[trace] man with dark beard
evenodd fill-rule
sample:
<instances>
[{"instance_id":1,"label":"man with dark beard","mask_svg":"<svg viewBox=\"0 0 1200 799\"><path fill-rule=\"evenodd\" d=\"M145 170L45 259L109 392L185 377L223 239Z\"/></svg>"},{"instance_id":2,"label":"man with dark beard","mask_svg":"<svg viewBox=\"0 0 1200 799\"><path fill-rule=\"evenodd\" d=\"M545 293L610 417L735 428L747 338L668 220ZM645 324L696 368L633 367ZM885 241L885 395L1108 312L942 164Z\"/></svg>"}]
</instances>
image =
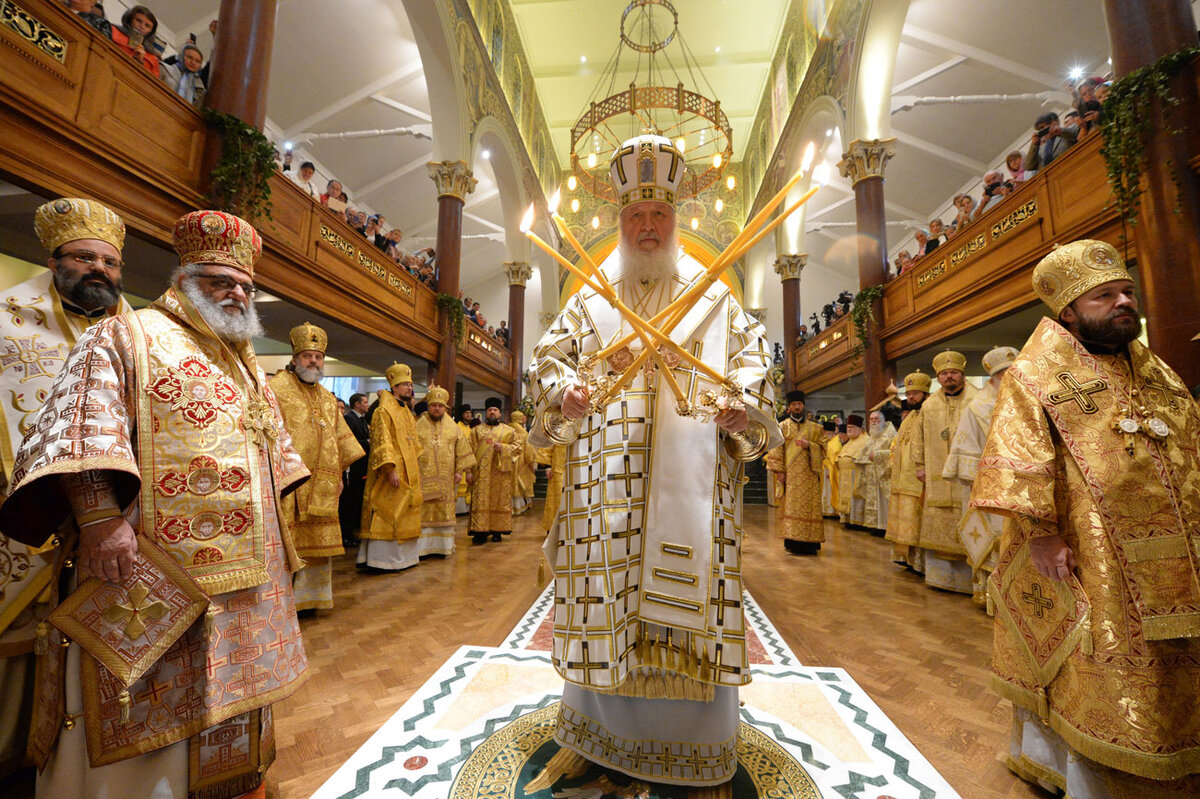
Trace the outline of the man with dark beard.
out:
<instances>
[{"instance_id":1,"label":"man with dark beard","mask_svg":"<svg viewBox=\"0 0 1200 799\"><path fill-rule=\"evenodd\" d=\"M1195 709L1200 702L1200 586L1196 553L1200 552L1200 413L1179 376L1137 339L1141 329L1134 286L1116 249L1102 241L1082 240L1052 250L1033 270L1033 288L1057 318L1043 318L1003 378L972 494L971 506L1004 515L999 561L988 585L994 613L993 685L1016 706L1009 766L1022 778L1056 785L1070 796L1200 796L1200 758Z\"/></svg>"},{"instance_id":2,"label":"man with dark beard","mask_svg":"<svg viewBox=\"0 0 1200 799\"><path fill-rule=\"evenodd\" d=\"M292 329L289 335L294 354L288 366L270 379L269 384L275 393L285 424L292 436L293 443L311 474L310 480L282 501L281 516L291 531L297 552L306 564L294 577L293 586L296 608L301 614L310 615L321 609L333 609L332 557L344 553L338 515L339 497L344 487L342 477L349 465L363 458L365 453L338 409L335 396L321 385L328 339L324 330L307 322Z\"/></svg>"},{"instance_id":3,"label":"man with dark beard","mask_svg":"<svg viewBox=\"0 0 1200 799\"><path fill-rule=\"evenodd\" d=\"M786 551L795 554L816 555L825 539L821 505L821 474L825 453L822 425L807 419L805 411L805 393L797 390L787 392L787 416L781 426L785 443L767 453L765 460L767 469L774 474L782 496L776 512L776 532L782 538Z\"/></svg>"},{"instance_id":4,"label":"man with dark beard","mask_svg":"<svg viewBox=\"0 0 1200 799\"><path fill-rule=\"evenodd\" d=\"M0 317L0 418L6 435L0 436L0 497L5 493L17 448L50 390L68 351L85 329L107 315L131 311L121 296L122 249L126 230L122 219L105 206L90 200L62 198L38 207L33 224L38 238L50 254L46 270L22 284L6 289L7 312ZM38 622L49 610L49 604L34 604L49 580L53 551L38 555L19 541L0 535L0 564L13 564L11 568L0 567L0 670L0 692L7 698L0 713L0 779L23 762L33 697L35 632Z\"/></svg>"},{"instance_id":5,"label":"man with dark beard","mask_svg":"<svg viewBox=\"0 0 1200 799\"><path fill-rule=\"evenodd\" d=\"M0 509L0 531L37 547L56 534L61 541L51 584L73 622L69 638L48 627L39 632L38 694L28 752L39 768L38 793L44 796L234 795L258 787L274 752L270 706L294 692L305 678L306 663L293 603L289 573L299 567L287 528L278 521L278 501L307 478L250 343L261 330L252 302L254 266L261 252L261 237L246 221L219 211L197 211L179 218L172 235L181 261L168 290L146 308L106 318L80 335L16 456L10 493ZM204 622L165 623L187 606L204 611ZM221 759L219 751L240 751L242 758ZM188 769L198 759L216 768Z\"/></svg>"},{"instance_id":6,"label":"man with dark beard","mask_svg":"<svg viewBox=\"0 0 1200 799\"><path fill-rule=\"evenodd\" d=\"M914 428L920 423L920 409L932 385L932 378L918 370L905 376L905 398L902 407L902 415L907 409L892 445L890 456L890 485L889 508L885 538L893 544L892 561L922 573L924 569L919 542L924 492L924 484L917 478L913 447Z\"/></svg>"},{"instance_id":7,"label":"man with dark beard","mask_svg":"<svg viewBox=\"0 0 1200 799\"><path fill-rule=\"evenodd\" d=\"M501 399L493 397L486 400L484 423L473 428L469 440L476 464L466 477L472 488L471 508L468 525L468 531L476 544L484 543L490 533L492 541L500 541L502 536L512 533L513 506L512 501L517 463L523 452L524 446L511 426L501 423Z\"/></svg>"}]
</instances>

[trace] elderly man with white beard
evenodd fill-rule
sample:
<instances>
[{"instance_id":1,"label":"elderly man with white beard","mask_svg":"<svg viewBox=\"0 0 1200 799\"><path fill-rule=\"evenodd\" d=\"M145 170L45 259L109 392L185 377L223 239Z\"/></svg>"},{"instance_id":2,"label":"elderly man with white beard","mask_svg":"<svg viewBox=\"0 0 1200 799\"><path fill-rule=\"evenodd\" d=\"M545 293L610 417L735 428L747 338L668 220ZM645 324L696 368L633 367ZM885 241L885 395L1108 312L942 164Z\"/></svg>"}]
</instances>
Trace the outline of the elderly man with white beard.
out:
<instances>
[{"instance_id":1,"label":"elderly man with white beard","mask_svg":"<svg viewBox=\"0 0 1200 799\"><path fill-rule=\"evenodd\" d=\"M557 417L575 421L580 433L568 446L559 523L550 530L543 553L555 573L554 665L566 682L555 738L562 748L525 790L540 789L585 766L584 758L640 780L686 786L691 797L729 797L737 760L738 687L750 681L741 598L741 489L745 467L726 447L749 426L772 447L781 443L767 371L771 363L763 327L743 311L723 283L714 283L669 335L727 381L719 386L661 344L662 362L674 371L691 407L727 391L707 420L677 414L678 403L654 358L600 408L588 382L594 354L631 331L628 320L588 287L570 299L534 350L535 445L544 445L546 432L564 439ZM626 305L644 319L652 318L703 276L702 266L679 250L675 196L685 172L682 155L667 137L645 135L626 141L613 157L610 170L621 210L619 248L599 269ZM615 378L626 372L641 352L641 342L616 350L594 369Z\"/></svg>"},{"instance_id":2,"label":"elderly man with white beard","mask_svg":"<svg viewBox=\"0 0 1200 799\"><path fill-rule=\"evenodd\" d=\"M246 221L218 211L196 211L177 220L173 238L181 260L168 289L148 307L104 319L80 336L15 457L11 492L0 509L0 531L36 547L56 534L61 541L54 567L55 600L65 600L51 619L57 628L40 631L39 689L28 752L39 767L39 796L235 796L258 787L274 753L270 708L302 684L307 670L288 573L300 566L286 526L279 523L279 500L309 476L291 441L250 343L262 331L252 302L254 266L261 252L261 237ZM189 770L189 761L216 767Z\"/></svg>"},{"instance_id":3,"label":"elderly man with white beard","mask_svg":"<svg viewBox=\"0 0 1200 799\"><path fill-rule=\"evenodd\" d=\"M296 573L293 586L297 611L303 615L313 615L318 609L327 610L333 607L332 576L332 557L344 553L338 514L339 497L344 487L342 475L351 464L364 457L364 451L338 409L336 397L319 383L323 376L328 337L323 329L307 322L292 329L289 334L293 355L287 367L273 376L268 383L276 395L286 427L311 476L307 483L282 500L281 515L291 532L297 552L305 561L305 566Z\"/></svg>"}]
</instances>

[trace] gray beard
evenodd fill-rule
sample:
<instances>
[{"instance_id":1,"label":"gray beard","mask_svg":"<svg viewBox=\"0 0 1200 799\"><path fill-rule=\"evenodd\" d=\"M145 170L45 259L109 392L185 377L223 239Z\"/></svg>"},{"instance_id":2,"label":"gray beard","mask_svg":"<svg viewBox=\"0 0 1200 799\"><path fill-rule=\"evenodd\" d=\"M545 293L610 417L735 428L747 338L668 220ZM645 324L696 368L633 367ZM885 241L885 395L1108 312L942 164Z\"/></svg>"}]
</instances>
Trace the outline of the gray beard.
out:
<instances>
[{"instance_id":1,"label":"gray beard","mask_svg":"<svg viewBox=\"0 0 1200 799\"><path fill-rule=\"evenodd\" d=\"M185 277L180 284L181 289L216 335L224 341L234 343L243 342L263 335L263 328L252 299L248 300L245 308L240 316L232 316L225 313L223 307L237 304L237 300L229 297L219 302L214 302L207 297L191 277Z\"/></svg>"},{"instance_id":2,"label":"gray beard","mask_svg":"<svg viewBox=\"0 0 1200 799\"><path fill-rule=\"evenodd\" d=\"M85 279L90 279L97 275L86 275L76 279L72 279L61 269L54 274L53 281L56 289L61 296L73 304L88 311L112 306L118 304L121 294L121 282L114 284L110 281L108 286L100 286L84 283Z\"/></svg>"},{"instance_id":3,"label":"gray beard","mask_svg":"<svg viewBox=\"0 0 1200 799\"><path fill-rule=\"evenodd\" d=\"M621 258L621 273L626 279L636 281L667 280L675 274L679 253L677 229L669 238L660 243L658 248L650 252L644 252L638 249L634 243L628 241L623 235L620 239L618 246Z\"/></svg>"},{"instance_id":4,"label":"gray beard","mask_svg":"<svg viewBox=\"0 0 1200 799\"><path fill-rule=\"evenodd\" d=\"M298 378L303 382L309 384L315 384L324 378L323 368L310 368L297 365L293 365L293 369Z\"/></svg>"}]
</instances>

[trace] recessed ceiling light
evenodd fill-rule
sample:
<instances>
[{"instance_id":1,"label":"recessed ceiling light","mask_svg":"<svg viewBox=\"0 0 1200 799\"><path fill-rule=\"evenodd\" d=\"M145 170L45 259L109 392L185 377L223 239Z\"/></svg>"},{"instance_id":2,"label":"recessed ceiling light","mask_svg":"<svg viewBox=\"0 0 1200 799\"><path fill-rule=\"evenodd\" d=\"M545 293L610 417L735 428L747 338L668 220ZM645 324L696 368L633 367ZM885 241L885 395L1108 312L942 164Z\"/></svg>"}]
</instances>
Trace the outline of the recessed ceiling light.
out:
<instances>
[{"instance_id":1,"label":"recessed ceiling light","mask_svg":"<svg viewBox=\"0 0 1200 799\"><path fill-rule=\"evenodd\" d=\"M587 59L586 55L581 55L580 58L580 63L586 63Z\"/></svg>"},{"instance_id":2,"label":"recessed ceiling light","mask_svg":"<svg viewBox=\"0 0 1200 799\"><path fill-rule=\"evenodd\" d=\"M489 149L485 149L481 151L481 156L485 159L490 159L491 154Z\"/></svg>"},{"instance_id":3,"label":"recessed ceiling light","mask_svg":"<svg viewBox=\"0 0 1200 799\"><path fill-rule=\"evenodd\" d=\"M714 52L719 54L721 52L721 48L718 44L718 46L716 46Z\"/></svg>"},{"instance_id":4,"label":"recessed ceiling light","mask_svg":"<svg viewBox=\"0 0 1200 799\"><path fill-rule=\"evenodd\" d=\"M832 137L833 133L834 133L833 129L827 129L825 133L826 137Z\"/></svg>"}]
</instances>

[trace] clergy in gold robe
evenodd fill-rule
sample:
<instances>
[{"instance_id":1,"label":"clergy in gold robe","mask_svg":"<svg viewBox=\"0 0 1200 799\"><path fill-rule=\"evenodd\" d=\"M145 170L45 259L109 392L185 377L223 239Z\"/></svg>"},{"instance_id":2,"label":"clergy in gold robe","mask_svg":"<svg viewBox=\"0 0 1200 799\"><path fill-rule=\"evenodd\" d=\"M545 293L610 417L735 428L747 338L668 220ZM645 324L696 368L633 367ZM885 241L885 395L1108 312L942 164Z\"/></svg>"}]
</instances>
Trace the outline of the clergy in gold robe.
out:
<instances>
[{"instance_id":1,"label":"clergy in gold robe","mask_svg":"<svg viewBox=\"0 0 1200 799\"><path fill-rule=\"evenodd\" d=\"M844 431L839 432L839 425L834 421L823 422L825 450L822 466L822 513L824 517L837 518L840 501L838 478L837 458L846 437Z\"/></svg>"},{"instance_id":2,"label":"clergy in gold robe","mask_svg":"<svg viewBox=\"0 0 1200 799\"><path fill-rule=\"evenodd\" d=\"M856 493L858 476L856 461L860 454L867 446L869 439L863 435L864 418L858 414L851 414L847 416L846 427L847 439L837 456L839 495L839 516L842 523L851 527L860 527L863 522L864 501L860 493Z\"/></svg>"},{"instance_id":3,"label":"clergy in gold robe","mask_svg":"<svg viewBox=\"0 0 1200 799\"><path fill-rule=\"evenodd\" d=\"M774 476L781 498L776 510L776 532L783 540L786 551L797 554L816 554L825 539L821 505L821 474L825 453L823 438L824 431L821 425L807 419L805 408L805 396L802 391L794 390L786 394L788 416L780 426L785 443L767 452L766 467Z\"/></svg>"},{"instance_id":4,"label":"clergy in gold robe","mask_svg":"<svg viewBox=\"0 0 1200 799\"><path fill-rule=\"evenodd\" d=\"M998 563L988 587L994 608L993 686L1016 706L1008 764L1019 776L1051 783L1073 797L1179 797L1200 795L1200 582L1196 553L1200 552L1200 415L1179 375L1138 340L1141 327L1134 288L1117 249L1101 241L1081 240L1054 249L1034 268L1033 287L1055 316L1043 318L1002 380L990 432L974 485L972 506L1005 516Z\"/></svg>"},{"instance_id":5,"label":"clergy in gold robe","mask_svg":"<svg viewBox=\"0 0 1200 799\"><path fill-rule=\"evenodd\" d=\"M253 267L261 252L261 237L247 222L224 212L196 211L177 220L172 236L181 260L166 291L146 308L105 318L81 334L14 459L11 490L0 510L0 531L36 547L56 534L60 539L51 598L74 618L69 638L48 625L39 632L38 691L28 752L39 768L37 794L44 797L236 796L259 786L274 754L270 706L293 693L305 680L307 665L293 603L290 574L301 564L278 513L281 498L309 476L293 446L250 343L263 333L253 303ZM203 621L175 626L161 621L194 602L184 592L204 599ZM160 580L145 553L170 566L172 576Z\"/></svg>"},{"instance_id":6,"label":"clergy in gold robe","mask_svg":"<svg viewBox=\"0 0 1200 799\"><path fill-rule=\"evenodd\" d=\"M500 422L501 400L493 397L486 400L484 422L473 429L470 441L476 464L469 474L472 493L471 510L467 529L476 544L485 543L490 534L492 541L500 541L502 536L512 533L513 505L512 501L518 460L523 456L524 448L512 427Z\"/></svg>"},{"instance_id":7,"label":"clergy in gold robe","mask_svg":"<svg viewBox=\"0 0 1200 799\"><path fill-rule=\"evenodd\" d=\"M515 432L515 441L521 448L517 461L513 481L513 495L512 502L514 515L522 514L528 509L533 499L534 471L536 464L536 454L532 445L528 443L528 434L525 414L517 409L511 413L509 425Z\"/></svg>"},{"instance_id":8,"label":"clergy in gold robe","mask_svg":"<svg viewBox=\"0 0 1200 799\"><path fill-rule=\"evenodd\" d=\"M941 385L922 405L919 424L914 429L914 459L918 479L924 483L925 493L922 514L919 545L923 551L926 585L967 595L971 593L972 576L965 549L958 535L958 523L970 493L960 483L944 480L943 472L951 440L966 406L975 396L976 390L965 378L966 359L962 354L946 350L933 359L933 368Z\"/></svg>"},{"instance_id":9,"label":"clergy in gold robe","mask_svg":"<svg viewBox=\"0 0 1200 799\"><path fill-rule=\"evenodd\" d=\"M535 450L538 463L547 466L547 486L542 518L542 527L545 532L550 532L554 527L560 510L564 485L563 481L564 477L566 460L566 446L561 444L540 447Z\"/></svg>"},{"instance_id":10,"label":"clergy in gold robe","mask_svg":"<svg viewBox=\"0 0 1200 799\"><path fill-rule=\"evenodd\" d=\"M313 611L333 608L332 557L344 553L338 510L344 471L365 454L338 408L335 396L321 385L328 339L324 330L307 322L292 329L289 334L293 355L288 367L272 377L269 383L277 398L285 424L292 436L293 443L310 473L310 480L282 501L281 518L290 529L298 553L306 564L294 576L293 589L297 611Z\"/></svg>"},{"instance_id":11,"label":"clergy in gold robe","mask_svg":"<svg viewBox=\"0 0 1200 799\"><path fill-rule=\"evenodd\" d=\"M890 418L894 412L898 419L898 408L886 400L869 413L867 443L855 460L856 470L856 494L863 499L863 513L862 526L881 536L886 527L890 489L890 450L896 434L896 429Z\"/></svg>"},{"instance_id":12,"label":"clergy in gold robe","mask_svg":"<svg viewBox=\"0 0 1200 799\"><path fill-rule=\"evenodd\" d=\"M420 546L419 556L448 556L454 553L455 508L458 481L476 463L468 437L448 414L449 392L440 386L430 386L426 397L427 411L416 420L416 432L422 450L418 461L422 493Z\"/></svg>"},{"instance_id":13,"label":"clergy in gold robe","mask_svg":"<svg viewBox=\"0 0 1200 799\"><path fill-rule=\"evenodd\" d=\"M360 541L357 562L360 567L377 571L400 571L419 563L422 510L422 496L419 466L421 447L410 407L413 397L412 369L404 364L394 364L385 371L390 390L381 390L370 424L370 451Z\"/></svg>"},{"instance_id":14,"label":"clergy in gold robe","mask_svg":"<svg viewBox=\"0 0 1200 799\"><path fill-rule=\"evenodd\" d=\"M925 572L919 546L919 539L924 497L924 484L917 478L914 451L914 430L920 423L920 409L931 388L932 378L918 370L905 376L905 395L901 408L902 419L890 452L890 485L889 508L885 538L893 544L892 561L921 573Z\"/></svg>"},{"instance_id":15,"label":"clergy in gold robe","mask_svg":"<svg viewBox=\"0 0 1200 799\"><path fill-rule=\"evenodd\" d=\"M121 296L122 252L126 226L117 214L94 200L62 198L41 205L34 214L34 231L49 255L45 266L21 284L5 288L6 311L0 319L0 423L0 497L6 492L17 449L48 394L69 350L86 328L108 316L132 310ZM34 645L37 625L51 609L47 601L38 599L50 584L54 551L51 545L35 548L0 534L0 650L0 772L0 781L23 764L33 702L35 662Z\"/></svg>"},{"instance_id":16,"label":"clergy in gold robe","mask_svg":"<svg viewBox=\"0 0 1200 799\"><path fill-rule=\"evenodd\" d=\"M995 347L983 356L983 365L989 376L988 380L966 407L954 436L943 471L944 479L961 483L968 492L973 484L990 426L999 387L1004 373L1011 365L1018 353L1014 347ZM972 570L972 600L979 605L986 608L987 581L994 569L998 555L996 547L999 540L1003 517L970 506L969 502L964 505L958 532Z\"/></svg>"},{"instance_id":17,"label":"clergy in gold robe","mask_svg":"<svg viewBox=\"0 0 1200 799\"><path fill-rule=\"evenodd\" d=\"M455 513L457 517L469 514L470 504L470 486L467 481L468 472L463 472L457 484L456 490ZM462 405L457 426L463 438L469 441L475 421L474 413L470 405Z\"/></svg>"}]
</instances>

